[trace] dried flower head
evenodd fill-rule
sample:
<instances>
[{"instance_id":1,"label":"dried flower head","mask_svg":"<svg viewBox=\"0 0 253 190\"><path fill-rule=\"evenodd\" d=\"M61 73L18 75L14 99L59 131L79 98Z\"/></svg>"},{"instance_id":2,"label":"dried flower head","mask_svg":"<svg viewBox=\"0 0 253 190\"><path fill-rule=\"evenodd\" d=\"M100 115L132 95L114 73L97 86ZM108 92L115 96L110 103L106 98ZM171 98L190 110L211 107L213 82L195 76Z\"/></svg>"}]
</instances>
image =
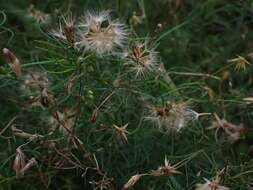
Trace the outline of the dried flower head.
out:
<instances>
[{"instance_id":1,"label":"dried flower head","mask_svg":"<svg viewBox=\"0 0 253 190\"><path fill-rule=\"evenodd\" d=\"M131 46L128 49L124 54L124 58L126 59L126 66L127 64L130 68L130 71L134 72L136 78L139 77L143 77L148 73L153 72L157 72L159 67L159 63L158 54L154 49L155 48L150 48L147 41L143 43L136 43Z\"/></svg>"},{"instance_id":2,"label":"dried flower head","mask_svg":"<svg viewBox=\"0 0 253 190\"><path fill-rule=\"evenodd\" d=\"M157 107L155 106L149 106L149 108L150 116L146 117L148 119L156 123L159 128L162 128L167 130L174 129L178 131L185 127L190 121L198 119L199 115L201 115L188 107L187 103L183 102L181 103L167 102L165 105Z\"/></svg>"},{"instance_id":3,"label":"dried flower head","mask_svg":"<svg viewBox=\"0 0 253 190\"><path fill-rule=\"evenodd\" d=\"M17 77L21 77L22 73L21 69L21 65L19 59L8 49L7 48L3 48L3 53L5 60L10 67L12 71L13 72L14 72Z\"/></svg>"},{"instance_id":4,"label":"dried flower head","mask_svg":"<svg viewBox=\"0 0 253 190\"><path fill-rule=\"evenodd\" d=\"M130 133L127 131L128 123L120 127L116 125L113 125L113 129L114 128L117 135L117 136L125 142L127 143L128 141L127 135Z\"/></svg>"},{"instance_id":5,"label":"dried flower head","mask_svg":"<svg viewBox=\"0 0 253 190\"><path fill-rule=\"evenodd\" d=\"M220 119L217 114L214 114L216 121L213 122L211 126L206 129L216 129L217 133L219 129L223 129L223 130L228 136L230 141L233 142L234 142L241 138L243 134L245 131L245 129L242 124L238 125L235 125L229 122L228 122L224 119Z\"/></svg>"},{"instance_id":6,"label":"dried flower head","mask_svg":"<svg viewBox=\"0 0 253 190\"><path fill-rule=\"evenodd\" d=\"M235 65L235 69L237 72L241 70L245 71L247 66L251 64L243 57L238 55L237 58L232 59L228 60L228 62L236 64Z\"/></svg>"},{"instance_id":7,"label":"dried flower head","mask_svg":"<svg viewBox=\"0 0 253 190\"><path fill-rule=\"evenodd\" d=\"M58 30L54 30L50 33L54 36L63 40L67 41L68 45L72 48L75 48L76 36L75 32L76 32L75 26L75 22L71 14L67 16L62 16L59 22L59 28Z\"/></svg>"},{"instance_id":8,"label":"dried flower head","mask_svg":"<svg viewBox=\"0 0 253 190\"><path fill-rule=\"evenodd\" d=\"M24 82L22 88L25 92L29 93L34 92L40 92L44 89L48 89L49 85L49 81L47 77L38 74L28 73L24 78Z\"/></svg>"},{"instance_id":9,"label":"dried flower head","mask_svg":"<svg viewBox=\"0 0 253 190\"><path fill-rule=\"evenodd\" d=\"M79 38L78 45L85 48L85 50L89 50L95 52L99 55L108 54L106 53L111 53L115 48L123 46L127 36L126 27L121 23L117 20L112 20L110 16L110 12L108 11L101 11L103 12L95 13L87 12L81 22L79 26L79 29L78 34Z\"/></svg>"},{"instance_id":10,"label":"dried flower head","mask_svg":"<svg viewBox=\"0 0 253 190\"><path fill-rule=\"evenodd\" d=\"M19 148L16 149L16 154L15 159L13 165L13 169L16 173L16 176L20 176L24 175L23 168L25 167L26 163L25 161L26 157L22 150Z\"/></svg>"},{"instance_id":11,"label":"dried flower head","mask_svg":"<svg viewBox=\"0 0 253 190\"><path fill-rule=\"evenodd\" d=\"M223 186L219 184L219 181L214 180L210 181L207 179L203 179L207 182L203 184L198 184L196 189L194 190L230 190L230 188Z\"/></svg>"},{"instance_id":12,"label":"dried flower head","mask_svg":"<svg viewBox=\"0 0 253 190\"><path fill-rule=\"evenodd\" d=\"M59 129L60 132L66 135L68 132L73 130L74 123L75 119L75 112L73 110L69 109L64 109L63 113L59 112L60 111L55 112L55 113L54 117L50 117L49 120L49 122L50 130L55 131L53 130Z\"/></svg>"},{"instance_id":13,"label":"dried flower head","mask_svg":"<svg viewBox=\"0 0 253 190\"><path fill-rule=\"evenodd\" d=\"M181 174L181 172L177 171L176 165L173 165L169 164L169 162L167 158L165 158L165 162L164 166L160 166L157 170L152 170L150 173L151 176L159 177L162 176L170 176L176 174Z\"/></svg>"},{"instance_id":14,"label":"dried flower head","mask_svg":"<svg viewBox=\"0 0 253 190\"><path fill-rule=\"evenodd\" d=\"M204 178L204 180L207 182L203 184L198 184L196 189L194 190L229 190L231 189L224 186L220 185L221 177L224 173L225 169L224 167L222 170L218 172L214 178L210 181L210 180Z\"/></svg>"},{"instance_id":15,"label":"dried flower head","mask_svg":"<svg viewBox=\"0 0 253 190\"><path fill-rule=\"evenodd\" d=\"M28 8L27 11L27 15L32 18L36 20L36 22L44 24L48 23L50 19L50 15L45 13L41 11L36 9L32 3Z\"/></svg>"}]
</instances>

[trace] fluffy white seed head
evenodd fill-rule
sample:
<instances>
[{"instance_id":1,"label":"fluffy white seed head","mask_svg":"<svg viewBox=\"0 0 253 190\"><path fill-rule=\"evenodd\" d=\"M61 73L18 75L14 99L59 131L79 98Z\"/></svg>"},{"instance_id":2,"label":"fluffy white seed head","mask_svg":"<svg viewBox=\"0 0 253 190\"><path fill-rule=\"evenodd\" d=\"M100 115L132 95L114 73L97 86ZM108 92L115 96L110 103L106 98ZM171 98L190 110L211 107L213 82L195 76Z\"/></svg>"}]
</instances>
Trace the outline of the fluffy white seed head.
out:
<instances>
[{"instance_id":1,"label":"fluffy white seed head","mask_svg":"<svg viewBox=\"0 0 253 190\"><path fill-rule=\"evenodd\" d=\"M159 67L159 62L158 53L151 47L149 47L148 42L138 42L129 47L128 50L126 50L124 54L124 58L126 59L126 65L130 66L129 67L130 72L136 73L135 74L135 76L136 78L141 77L145 77L145 75L149 73L153 73L157 71Z\"/></svg>"},{"instance_id":2,"label":"fluffy white seed head","mask_svg":"<svg viewBox=\"0 0 253 190\"><path fill-rule=\"evenodd\" d=\"M161 106L150 106L149 109L149 116L145 118L152 121L161 129L166 129L164 130L168 131L172 129L178 131L179 131L183 128L186 127L189 122L198 118L198 113L189 108L187 104L183 102L184 103L175 103L167 102L165 105Z\"/></svg>"},{"instance_id":3,"label":"fluffy white seed head","mask_svg":"<svg viewBox=\"0 0 253 190\"><path fill-rule=\"evenodd\" d=\"M112 20L110 16L110 12L108 11L104 11L97 13L93 13L89 12L85 14L85 15L82 19L79 25L78 36L79 38L77 43L79 47L83 48L87 51L92 51L98 54L99 55L107 54L112 52L118 47L122 47L124 44L126 39L127 33L125 25L121 23L117 20Z\"/></svg>"}]
</instances>

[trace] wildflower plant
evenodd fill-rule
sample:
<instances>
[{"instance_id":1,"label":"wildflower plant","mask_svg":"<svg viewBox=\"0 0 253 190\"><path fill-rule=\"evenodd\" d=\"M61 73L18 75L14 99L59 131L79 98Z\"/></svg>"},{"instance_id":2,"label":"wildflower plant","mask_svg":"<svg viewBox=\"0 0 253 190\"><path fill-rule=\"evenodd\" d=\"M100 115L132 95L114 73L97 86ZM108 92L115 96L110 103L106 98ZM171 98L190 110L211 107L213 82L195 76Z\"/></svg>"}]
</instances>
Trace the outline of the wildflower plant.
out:
<instances>
[{"instance_id":1,"label":"wildflower plant","mask_svg":"<svg viewBox=\"0 0 253 190\"><path fill-rule=\"evenodd\" d=\"M202 4L194 0L187 2L181 1L171 2L160 0L155 3L151 1L137 1L136 7L125 1L116 3L109 0L107 5L100 3L104 8L98 9L98 2L88 1L73 2L66 10L65 3L49 2L33 5L23 2L25 12L13 12L9 3L0 3L5 10L1 12L0 28L3 32L1 43L2 51L0 71L1 113L0 145L3 150L0 156L0 189L119 189L123 190L132 189L196 189L200 190L229 189L246 189L253 180L252 171L251 131L250 124L252 120L251 94L247 94L252 82L249 72L251 65L249 56L228 60L228 58L249 54L249 52L235 52L231 50L229 56L223 52L228 47L223 44L218 44L224 36L220 36L219 40L212 34L215 23L228 23L217 30L226 30L236 20L230 15L241 15L237 25L239 29L252 30L246 19L250 18L248 6L234 4L229 15L222 10L230 8L221 2L209 1ZM241 90L236 79L246 81L248 86ZM233 20L219 22L211 15L218 14L220 18ZM23 28L13 27L16 19L19 24L23 22ZM244 40L241 49L251 46ZM189 15L186 7L190 7L194 11ZM204 15L209 8L213 14ZM228 41L237 41L227 36ZM155 11L158 4L161 11ZM219 12L212 8L219 6ZM210 60L218 62L211 65ZM238 72L234 73L233 64ZM232 123L243 123L238 126ZM8 40L10 34L15 35ZM32 17L36 22L30 22ZM208 38L204 40L202 34ZM246 13L241 13L242 8ZM223 168L222 172L216 173Z\"/></svg>"}]
</instances>

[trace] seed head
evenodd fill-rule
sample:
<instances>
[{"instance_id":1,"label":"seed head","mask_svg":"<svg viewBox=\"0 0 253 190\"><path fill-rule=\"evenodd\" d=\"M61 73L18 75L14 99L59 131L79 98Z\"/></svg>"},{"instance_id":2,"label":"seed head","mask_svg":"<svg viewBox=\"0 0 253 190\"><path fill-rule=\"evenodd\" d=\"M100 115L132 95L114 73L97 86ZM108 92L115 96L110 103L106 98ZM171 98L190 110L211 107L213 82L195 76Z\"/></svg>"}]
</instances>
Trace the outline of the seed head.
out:
<instances>
[{"instance_id":1,"label":"seed head","mask_svg":"<svg viewBox=\"0 0 253 190\"><path fill-rule=\"evenodd\" d=\"M145 43L136 43L131 46L128 49L125 53L124 56L126 60L126 66L127 64L130 68L129 70L135 73L135 77L137 78L139 77L143 77L148 73L157 71L159 67L159 63L158 54L154 49L155 48L151 48L148 46L148 42L143 42Z\"/></svg>"},{"instance_id":2,"label":"seed head","mask_svg":"<svg viewBox=\"0 0 253 190\"><path fill-rule=\"evenodd\" d=\"M156 123L158 127L166 130L167 131L171 129L173 129L179 131L183 128L187 126L188 122L192 121L193 120L198 119L199 114L188 107L188 105L184 102L180 103L168 102L165 105L156 107L157 106L149 106L149 110L150 116L146 117L148 119Z\"/></svg>"},{"instance_id":3,"label":"seed head","mask_svg":"<svg viewBox=\"0 0 253 190\"><path fill-rule=\"evenodd\" d=\"M112 52L113 51L118 47L122 47L126 39L127 34L125 25L116 20L112 20L110 16L110 12L108 11L103 11L99 13L92 13L90 12L86 13L81 22L80 22L78 34L79 38L78 45L85 48L85 50L93 51L99 55L107 54Z\"/></svg>"}]
</instances>

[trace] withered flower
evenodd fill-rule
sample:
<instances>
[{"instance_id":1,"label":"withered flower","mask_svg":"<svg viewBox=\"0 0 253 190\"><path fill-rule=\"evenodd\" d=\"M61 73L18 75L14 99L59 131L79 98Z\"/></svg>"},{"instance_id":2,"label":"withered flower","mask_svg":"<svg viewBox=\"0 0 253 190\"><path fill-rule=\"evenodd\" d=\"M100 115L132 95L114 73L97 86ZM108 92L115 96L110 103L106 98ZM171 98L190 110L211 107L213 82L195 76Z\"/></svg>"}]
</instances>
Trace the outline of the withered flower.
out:
<instances>
[{"instance_id":1,"label":"withered flower","mask_svg":"<svg viewBox=\"0 0 253 190\"><path fill-rule=\"evenodd\" d=\"M168 158L165 158L165 162L164 166L160 166L157 170L152 170L150 173L151 176L159 177L162 176L170 176L176 174L181 174L181 172L180 172L176 169L177 163L176 165L172 165L168 163L170 162L166 159Z\"/></svg>"},{"instance_id":2,"label":"withered flower","mask_svg":"<svg viewBox=\"0 0 253 190\"><path fill-rule=\"evenodd\" d=\"M125 184L124 185L123 190L126 190L132 187L140 180L143 175L142 174L138 174L133 176L128 180L129 181Z\"/></svg>"},{"instance_id":3,"label":"withered flower","mask_svg":"<svg viewBox=\"0 0 253 190\"><path fill-rule=\"evenodd\" d=\"M197 188L194 190L230 190L230 188L220 185L221 177L222 172L223 174L224 169L220 171L211 181L207 179L204 178L205 182L206 181L204 184L197 184Z\"/></svg>"},{"instance_id":4,"label":"withered flower","mask_svg":"<svg viewBox=\"0 0 253 190\"><path fill-rule=\"evenodd\" d=\"M128 123L120 127L116 125L113 125L113 126L118 137L122 139L123 141L128 142L127 134L129 134L129 133L126 128L127 128L128 124Z\"/></svg>"},{"instance_id":5,"label":"withered flower","mask_svg":"<svg viewBox=\"0 0 253 190\"><path fill-rule=\"evenodd\" d=\"M220 119L216 113L214 115L216 119L216 121L213 121L212 125L206 129L216 129L217 132L220 128L221 129L228 135L230 141L234 142L241 138L243 134L245 131L245 129L242 124L238 125L235 125L229 122L224 119Z\"/></svg>"},{"instance_id":6,"label":"withered flower","mask_svg":"<svg viewBox=\"0 0 253 190\"><path fill-rule=\"evenodd\" d=\"M100 56L113 52L117 47L121 47L123 46L126 39L127 34L125 25L121 23L117 20L112 20L111 16L109 11L103 11L98 13L94 12L87 12L81 21L79 25L78 35L79 37L78 44L82 49L82 47L86 50L95 52L96 54Z\"/></svg>"},{"instance_id":7,"label":"withered flower","mask_svg":"<svg viewBox=\"0 0 253 190\"><path fill-rule=\"evenodd\" d=\"M200 114L189 108L189 107L186 102L177 103L173 102L166 102L166 104L162 106L148 106L149 110L149 114L150 115L145 118L152 121L161 129L166 129L164 130L168 131L171 129L176 129L174 130L179 131L183 128L187 126L187 125L190 121L198 119L199 116L205 114Z\"/></svg>"}]
</instances>

